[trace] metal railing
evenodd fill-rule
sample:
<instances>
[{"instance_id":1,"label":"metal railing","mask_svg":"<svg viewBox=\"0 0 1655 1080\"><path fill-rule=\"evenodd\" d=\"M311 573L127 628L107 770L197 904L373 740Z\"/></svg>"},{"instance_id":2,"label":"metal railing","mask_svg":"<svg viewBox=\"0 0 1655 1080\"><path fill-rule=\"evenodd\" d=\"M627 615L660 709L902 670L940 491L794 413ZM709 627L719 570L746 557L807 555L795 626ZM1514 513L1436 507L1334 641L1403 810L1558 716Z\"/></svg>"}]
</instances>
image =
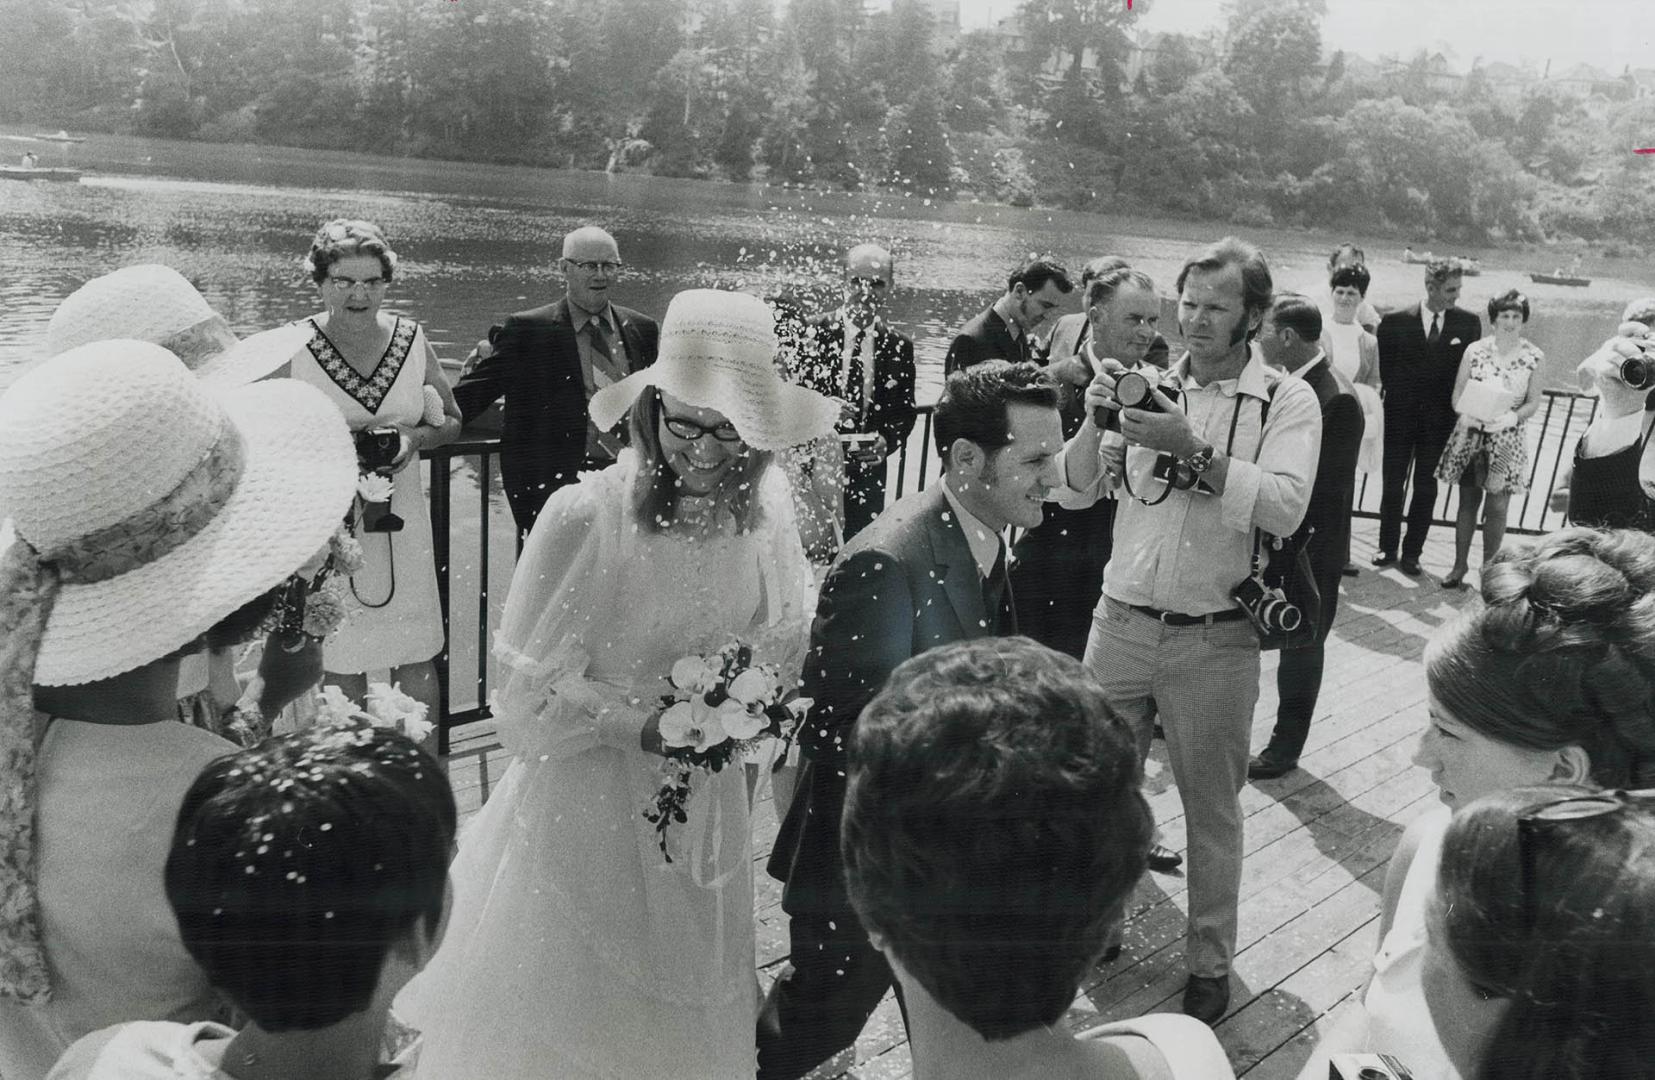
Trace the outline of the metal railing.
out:
<instances>
[{"instance_id":1,"label":"metal railing","mask_svg":"<svg viewBox=\"0 0 1655 1080\"><path fill-rule=\"evenodd\" d=\"M436 663L443 707L438 746L446 753L450 728L488 718L489 642L497 609L490 597L505 594L517 550L516 530L497 484L499 437L466 433L459 441L423 454L430 466L429 498L445 646ZM1528 425L1530 460L1529 489L1511 518L1509 533L1538 535L1562 525L1563 517L1548 506L1566 457L1596 412L1597 400L1565 391L1545 390L1545 403ZM922 405L913 431L888 464L887 488L893 500L911 490L921 490L941 472L933 447L932 406ZM1355 510L1357 516L1377 519L1382 483L1369 474L1360 481ZM455 524L462 517L469 526L471 511L456 505L456 473L475 488L476 524L456 542ZM1458 489L1447 484L1432 523L1452 526ZM454 607L457 580L463 597L465 584L475 584L475 606ZM456 552L468 557L459 566L454 563Z\"/></svg>"}]
</instances>

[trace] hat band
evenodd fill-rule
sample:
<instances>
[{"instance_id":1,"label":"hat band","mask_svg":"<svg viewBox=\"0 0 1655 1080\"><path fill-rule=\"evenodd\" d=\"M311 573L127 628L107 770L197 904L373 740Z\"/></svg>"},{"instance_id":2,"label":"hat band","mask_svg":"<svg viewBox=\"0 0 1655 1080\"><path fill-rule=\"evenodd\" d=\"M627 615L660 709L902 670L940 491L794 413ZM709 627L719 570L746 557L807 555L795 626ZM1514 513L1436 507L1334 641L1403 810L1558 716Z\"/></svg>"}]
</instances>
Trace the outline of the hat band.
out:
<instances>
[{"instance_id":1,"label":"hat band","mask_svg":"<svg viewBox=\"0 0 1655 1080\"><path fill-rule=\"evenodd\" d=\"M215 312L209 317L160 341L160 345L173 353L193 372L238 343L237 339L226 320Z\"/></svg>"},{"instance_id":2,"label":"hat band","mask_svg":"<svg viewBox=\"0 0 1655 1080\"><path fill-rule=\"evenodd\" d=\"M109 580L159 559L200 533L224 507L236 488L244 467L244 443L235 425L225 422L218 438L205 456L168 495L128 518L82 536L41 555L41 561L54 564L64 584L89 584Z\"/></svg>"}]
</instances>

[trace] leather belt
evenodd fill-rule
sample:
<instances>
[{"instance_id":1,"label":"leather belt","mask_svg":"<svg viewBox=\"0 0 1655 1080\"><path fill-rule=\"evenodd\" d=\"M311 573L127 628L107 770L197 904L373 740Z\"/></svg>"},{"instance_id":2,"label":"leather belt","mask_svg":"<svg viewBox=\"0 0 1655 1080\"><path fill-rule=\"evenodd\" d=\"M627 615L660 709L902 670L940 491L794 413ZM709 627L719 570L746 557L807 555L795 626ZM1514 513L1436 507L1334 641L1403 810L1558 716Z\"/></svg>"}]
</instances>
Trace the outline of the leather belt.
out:
<instances>
[{"instance_id":1,"label":"leather belt","mask_svg":"<svg viewBox=\"0 0 1655 1080\"><path fill-rule=\"evenodd\" d=\"M1155 619L1166 625L1178 627L1218 623L1246 618L1246 613L1238 607L1202 615L1192 615L1159 609L1144 605L1128 604L1129 609Z\"/></svg>"}]
</instances>

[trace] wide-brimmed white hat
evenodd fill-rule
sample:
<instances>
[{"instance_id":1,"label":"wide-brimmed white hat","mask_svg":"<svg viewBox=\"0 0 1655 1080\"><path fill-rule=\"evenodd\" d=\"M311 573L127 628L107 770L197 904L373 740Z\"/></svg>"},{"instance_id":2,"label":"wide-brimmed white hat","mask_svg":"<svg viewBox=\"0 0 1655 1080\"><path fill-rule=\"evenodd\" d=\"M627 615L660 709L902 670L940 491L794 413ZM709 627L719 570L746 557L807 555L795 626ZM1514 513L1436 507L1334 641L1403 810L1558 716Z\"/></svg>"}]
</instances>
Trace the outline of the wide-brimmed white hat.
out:
<instances>
[{"instance_id":1,"label":"wide-brimmed white hat","mask_svg":"<svg viewBox=\"0 0 1655 1080\"><path fill-rule=\"evenodd\" d=\"M46 355L55 356L91 342L114 339L136 339L166 347L204 382L238 386L264 378L288 362L309 337L303 325L289 324L238 340L227 321L210 307L196 288L180 272L159 263L126 267L88 281L62 301L48 322Z\"/></svg>"},{"instance_id":2,"label":"wide-brimmed white hat","mask_svg":"<svg viewBox=\"0 0 1655 1080\"><path fill-rule=\"evenodd\" d=\"M247 603L282 582L326 544L351 503L357 473L354 449L342 416L321 391L288 379L217 389L201 383L175 355L151 343L121 338L80 346L31 369L0 398L0 500L12 517L0 546L0 762L21 781L19 796L0 801L0 995L36 1005L52 999L52 981L41 935L33 826L35 753L32 686L81 684L115 676L175 652Z\"/></svg>"},{"instance_id":3,"label":"wide-brimmed white hat","mask_svg":"<svg viewBox=\"0 0 1655 1080\"><path fill-rule=\"evenodd\" d=\"M840 406L820 393L784 382L777 372L773 360L777 347L772 310L760 298L741 293L699 289L681 292L672 299L662 323L657 362L595 392L589 404L591 418L600 431L615 425L647 387L653 386L694 407L714 409L726 417L750 447L776 452L833 433Z\"/></svg>"},{"instance_id":4,"label":"wide-brimmed white hat","mask_svg":"<svg viewBox=\"0 0 1655 1080\"><path fill-rule=\"evenodd\" d=\"M318 389L290 380L273 380L241 387L207 387L196 380L175 356L151 343L115 339L76 348L25 373L0 400L0 496L15 534L62 577L34 664L33 683L52 685L76 684L111 677L173 652L288 576L326 544L349 507L358 474L353 446L340 412Z\"/></svg>"}]
</instances>

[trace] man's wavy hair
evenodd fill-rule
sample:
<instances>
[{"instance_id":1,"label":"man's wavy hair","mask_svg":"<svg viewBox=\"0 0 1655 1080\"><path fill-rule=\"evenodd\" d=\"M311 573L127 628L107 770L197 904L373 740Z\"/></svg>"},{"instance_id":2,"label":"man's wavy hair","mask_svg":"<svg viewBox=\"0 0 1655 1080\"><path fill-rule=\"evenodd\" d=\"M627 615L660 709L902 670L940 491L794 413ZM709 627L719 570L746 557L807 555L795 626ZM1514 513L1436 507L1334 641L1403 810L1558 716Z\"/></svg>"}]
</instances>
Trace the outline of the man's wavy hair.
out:
<instances>
[{"instance_id":1,"label":"man's wavy hair","mask_svg":"<svg viewBox=\"0 0 1655 1080\"><path fill-rule=\"evenodd\" d=\"M1655 806L1630 804L1600 815L1559 822L1520 823L1522 814L1567 796L1591 796L1591 789L1542 785L1498 793L1477 800L1456 815L1445 837L1430 914L1433 948L1441 940L1470 985L1511 1001L1482 1052L1474 1080L1648 1080L1655 1077Z\"/></svg>"},{"instance_id":2,"label":"man's wavy hair","mask_svg":"<svg viewBox=\"0 0 1655 1080\"><path fill-rule=\"evenodd\" d=\"M1144 872L1154 826L1140 789L1139 759L1132 735L1107 705L1103 692L1078 661L1022 637L973 640L932 649L901 664L858 719L851 749L841 840L851 901L866 927L938 1003L986 1039L1001 1040L1059 1021L1104 946L1108 927Z\"/></svg>"},{"instance_id":3,"label":"man's wavy hair","mask_svg":"<svg viewBox=\"0 0 1655 1080\"><path fill-rule=\"evenodd\" d=\"M1267 258L1259 248L1234 236L1226 236L1185 262L1176 279L1175 287L1179 294L1183 293L1186 280L1192 271L1217 272L1234 265L1241 276L1244 320L1248 328L1244 339L1251 341L1258 331L1254 319L1261 320L1269 309L1273 296L1273 279Z\"/></svg>"}]
</instances>

